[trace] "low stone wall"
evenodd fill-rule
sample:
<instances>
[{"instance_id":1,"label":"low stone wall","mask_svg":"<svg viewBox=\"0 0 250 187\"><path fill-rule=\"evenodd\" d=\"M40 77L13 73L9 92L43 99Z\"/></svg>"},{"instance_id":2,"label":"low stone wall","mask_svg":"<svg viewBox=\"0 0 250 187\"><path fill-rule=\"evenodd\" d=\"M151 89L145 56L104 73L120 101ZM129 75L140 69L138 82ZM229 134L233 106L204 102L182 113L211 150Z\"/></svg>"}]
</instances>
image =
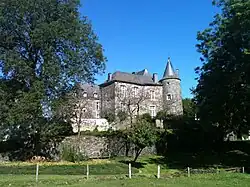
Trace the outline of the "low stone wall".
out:
<instances>
[{"instance_id":1,"label":"low stone wall","mask_svg":"<svg viewBox=\"0 0 250 187\"><path fill-rule=\"evenodd\" d=\"M81 152L90 158L105 158L115 156L134 156L134 145L127 145L123 138L122 138L118 136L107 136L109 137L103 136L93 136L85 135L80 137L80 139L79 140L77 136L73 136L65 138L61 145L79 146ZM153 145L153 147L148 147L143 150L141 154L144 155L156 154L156 149Z\"/></svg>"}]
</instances>

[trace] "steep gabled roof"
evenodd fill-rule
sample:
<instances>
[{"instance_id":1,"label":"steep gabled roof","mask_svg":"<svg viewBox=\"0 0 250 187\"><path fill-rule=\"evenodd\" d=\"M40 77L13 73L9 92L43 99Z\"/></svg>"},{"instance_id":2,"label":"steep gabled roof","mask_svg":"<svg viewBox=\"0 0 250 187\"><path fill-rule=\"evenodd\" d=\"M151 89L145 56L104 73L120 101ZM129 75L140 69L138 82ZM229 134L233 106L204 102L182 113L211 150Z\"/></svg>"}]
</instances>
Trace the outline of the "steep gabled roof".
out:
<instances>
[{"instance_id":1,"label":"steep gabled roof","mask_svg":"<svg viewBox=\"0 0 250 187\"><path fill-rule=\"evenodd\" d=\"M152 77L146 69L143 70L138 72L130 73L125 72L117 71L116 72L112 74L112 78L111 80L104 83L99 86L104 86L108 84L110 84L114 82L119 82L130 83L140 85L161 85L160 83L156 83L154 82Z\"/></svg>"}]
</instances>

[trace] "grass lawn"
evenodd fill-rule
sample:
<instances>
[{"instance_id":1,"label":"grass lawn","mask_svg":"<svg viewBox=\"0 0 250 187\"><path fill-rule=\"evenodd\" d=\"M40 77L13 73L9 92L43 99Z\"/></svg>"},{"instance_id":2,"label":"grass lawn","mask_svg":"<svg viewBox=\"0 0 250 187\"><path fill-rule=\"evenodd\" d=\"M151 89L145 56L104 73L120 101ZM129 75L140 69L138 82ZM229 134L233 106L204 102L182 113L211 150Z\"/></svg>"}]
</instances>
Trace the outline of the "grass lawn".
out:
<instances>
[{"instance_id":1,"label":"grass lawn","mask_svg":"<svg viewBox=\"0 0 250 187\"><path fill-rule=\"evenodd\" d=\"M237 186L245 187L250 186L250 174L230 173L223 172L216 174L191 174L190 178L187 177L185 171L181 168L176 169L169 167L168 163L163 157L155 156L150 157L141 157L136 163L132 163L132 171L133 175L131 180L127 178L128 168L128 164L131 159L129 158L122 158L95 160L77 163L63 162L47 162L39 164L39 180L38 187L46 187L44 186L52 187L56 186L85 187L117 187L122 186L133 187L131 186L139 187L156 186L179 187L197 187L201 186L203 187L218 186L222 187ZM10 186L19 187L30 187L36 186L35 181L35 176L36 164L25 162L8 162L6 163L0 163L0 187ZM156 179L157 167L159 163L161 166L161 173L162 179ZM90 174L90 178L86 181L86 165L89 164Z\"/></svg>"},{"instance_id":2,"label":"grass lawn","mask_svg":"<svg viewBox=\"0 0 250 187\"><path fill-rule=\"evenodd\" d=\"M117 187L121 186L132 187L150 187L155 186L159 187L163 186L170 187L214 187L212 186L227 187L237 186L244 187L248 187L250 183L250 176L247 174L224 173L222 174L212 174L194 175L189 178L187 177L178 177L166 179L144 178L137 177L133 179L128 179L124 177L115 177L109 178L99 176L98 178L91 178L88 180L84 179L83 176L73 175L41 175L38 185L40 187L54 187L58 186L73 187ZM0 187L7 187L11 186L18 187L28 187L35 186L34 175L0 175Z\"/></svg>"}]
</instances>

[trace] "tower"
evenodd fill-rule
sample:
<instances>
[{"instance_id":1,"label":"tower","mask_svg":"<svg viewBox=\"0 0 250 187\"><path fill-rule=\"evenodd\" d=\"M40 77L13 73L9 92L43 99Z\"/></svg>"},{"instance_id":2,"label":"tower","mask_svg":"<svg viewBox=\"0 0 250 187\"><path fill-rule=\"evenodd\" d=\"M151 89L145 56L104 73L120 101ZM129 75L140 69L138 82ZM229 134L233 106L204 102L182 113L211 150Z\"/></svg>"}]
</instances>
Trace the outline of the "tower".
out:
<instances>
[{"instance_id":1,"label":"tower","mask_svg":"<svg viewBox=\"0 0 250 187\"><path fill-rule=\"evenodd\" d=\"M167 111L168 114L177 116L183 114L183 110L181 92L181 84L180 86L181 81L179 77L178 70L175 71L172 65L170 58L168 58L168 59L165 71L163 77L160 81L162 83L163 87L163 109Z\"/></svg>"}]
</instances>

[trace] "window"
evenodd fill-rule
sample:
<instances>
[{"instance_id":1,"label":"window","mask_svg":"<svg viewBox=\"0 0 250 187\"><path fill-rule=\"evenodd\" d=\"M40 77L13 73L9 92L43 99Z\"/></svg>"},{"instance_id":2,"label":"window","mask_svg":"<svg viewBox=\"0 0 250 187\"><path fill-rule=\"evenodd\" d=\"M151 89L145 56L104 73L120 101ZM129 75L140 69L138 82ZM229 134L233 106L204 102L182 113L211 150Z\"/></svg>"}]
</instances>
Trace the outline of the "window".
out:
<instances>
[{"instance_id":1,"label":"window","mask_svg":"<svg viewBox=\"0 0 250 187\"><path fill-rule=\"evenodd\" d=\"M120 106L121 104L121 110L124 111L126 110L126 104L123 102L121 102Z\"/></svg>"},{"instance_id":2,"label":"window","mask_svg":"<svg viewBox=\"0 0 250 187\"><path fill-rule=\"evenodd\" d=\"M83 95L84 98L88 97L87 96L87 92L84 92Z\"/></svg>"},{"instance_id":3,"label":"window","mask_svg":"<svg viewBox=\"0 0 250 187\"><path fill-rule=\"evenodd\" d=\"M172 100L172 95L171 94L167 94L166 99L168 100Z\"/></svg>"},{"instance_id":4,"label":"window","mask_svg":"<svg viewBox=\"0 0 250 187\"><path fill-rule=\"evenodd\" d=\"M97 111L100 110L100 102L98 100L96 103L96 109Z\"/></svg>"},{"instance_id":5,"label":"window","mask_svg":"<svg viewBox=\"0 0 250 187\"><path fill-rule=\"evenodd\" d=\"M96 118L99 119L100 118L100 114L98 110L96 113Z\"/></svg>"},{"instance_id":6,"label":"window","mask_svg":"<svg viewBox=\"0 0 250 187\"><path fill-rule=\"evenodd\" d=\"M95 92L93 95L94 98L97 98L98 96L97 92L96 94Z\"/></svg>"},{"instance_id":7,"label":"window","mask_svg":"<svg viewBox=\"0 0 250 187\"><path fill-rule=\"evenodd\" d=\"M150 111L151 117L155 117L156 115L156 107L154 106L150 106Z\"/></svg>"},{"instance_id":8,"label":"window","mask_svg":"<svg viewBox=\"0 0 250 187\"><path fill-rule=\"evenodd\" d=\"M138 87L133 87L132 93L134 98L135 97L138 95Z\"/></svg>"},{"instance_id":9,"label":"window","mask_svg":"<svg viewBox=\"0 0 250 187\"><path fill-rule=\"evenodd\" d=\"M101 102L97 101L95 103L95 107L96 111L95 109L95 114L97 119L100 118L100 103Z\"/></svg>"},{"instance_id":10,"label":"window","mask_svg":"<svg viewBox=\"0 0 250 187\"><path fill-rule=\"evenodd\" d=\"M121 85L120 88L122 98L123 97L127 96L126 95L126 86L125 85Z\"/></svg>"},{"instance_id":11,"label":"window","mask_svg":"<svg viewBox=\"0 0 250 187\"><path fill-rule=\"evenodd\" d=\"M151 100L155 100L155 92L156 91L152 90L150 92L150 98Z\"/></svg>"}]
</instances>

